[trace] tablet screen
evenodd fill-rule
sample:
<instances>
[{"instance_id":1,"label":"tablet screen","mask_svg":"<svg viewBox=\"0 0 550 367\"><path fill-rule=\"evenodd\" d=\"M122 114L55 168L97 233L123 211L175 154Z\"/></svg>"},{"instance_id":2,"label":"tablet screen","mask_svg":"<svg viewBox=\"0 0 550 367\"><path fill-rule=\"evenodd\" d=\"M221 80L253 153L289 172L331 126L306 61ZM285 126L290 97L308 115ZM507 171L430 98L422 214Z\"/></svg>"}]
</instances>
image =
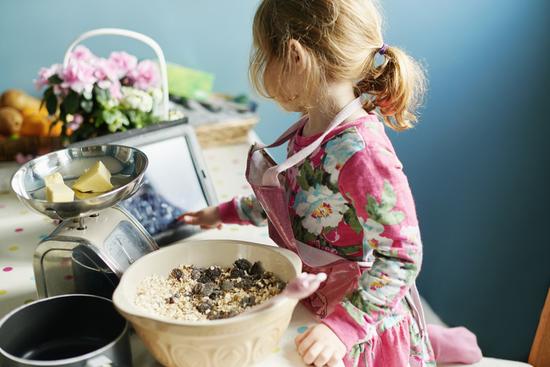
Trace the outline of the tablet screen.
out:
<instances>
[{"instance_id":1,"label":"tablet screen","mask_svg":"<svg viewBox=\"0 0 550 367\"><path fill-rule=\"evenodd\" d=\"M149 160L149 165L145 174L143 186L135 195L121 203L145 228L152 236L178 226L176 219L185 212L198 210L208 206L191 154L185 136L179 136L169 139L139 146L138 148L146 154Z\"/></svg>"}]
</instances>

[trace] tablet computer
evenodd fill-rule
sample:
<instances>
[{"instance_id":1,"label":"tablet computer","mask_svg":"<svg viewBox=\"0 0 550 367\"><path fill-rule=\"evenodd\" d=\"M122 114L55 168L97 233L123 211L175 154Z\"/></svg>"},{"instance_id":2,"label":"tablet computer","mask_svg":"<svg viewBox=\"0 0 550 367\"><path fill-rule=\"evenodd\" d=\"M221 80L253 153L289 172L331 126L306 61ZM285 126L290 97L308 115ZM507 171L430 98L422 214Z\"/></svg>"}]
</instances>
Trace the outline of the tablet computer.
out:
<instances>
[{"instance_id":1,"label":"tablet computer","mask_svg":"<svg viewBox=\"0 0 550 367\"><path fill-rule=\"evenodd\" d=\"M138 148L146 154L149 160L149 164L144 179L143 185L137 193L119 204L131 213L145 228L157 242L161 246L185 238L198 231L197 227L182 224L176 221L181 214L190 211L196 211L208 206L217 204L216 196L193 129L185 123L185 119L175 121L157 124L141 129L136 129L99 137L74 144L73 146L95 145L102 144L120 144Z\"/></svg>"}]
</instances>

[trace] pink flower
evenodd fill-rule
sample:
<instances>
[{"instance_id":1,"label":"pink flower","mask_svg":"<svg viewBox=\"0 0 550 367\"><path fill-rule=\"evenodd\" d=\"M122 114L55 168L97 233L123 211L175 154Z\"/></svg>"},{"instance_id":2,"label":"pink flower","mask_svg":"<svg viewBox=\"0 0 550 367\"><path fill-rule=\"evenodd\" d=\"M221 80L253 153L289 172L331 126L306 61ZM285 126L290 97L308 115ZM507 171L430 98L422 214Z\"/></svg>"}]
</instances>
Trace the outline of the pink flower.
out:
<instances>
[{"instance_id":1,"label":"pink flower","mask_svg":"<svg viewBox=\"0 0 550 367\"><path fill-rule=\"evenodd\" d=\"M121 79L125 77L130 71L135 69L138 63L136 57L125 52L112 52L109 57L108 61L111 66L114 70L117 76L117 79Z\"/></svg>"},{"instance_id":2,"label":"pink flower","mask_svg":"<svg viewBox=\"0 0 550 367\"><path fill-rule=\"evenodd\" d=\"M34 157L31 155L25 155L21 153L17 153L15 157L15 161L19 164L23 164L33 159Z\"/></svg>"},{"instance_id":3,"label":"pink flower","mask_svg":"<svg viewBox=\"0 0 550 367\"><path fill-rule=\"evenodd\" d=\"M38 78L34 80L35 86L37 90L39 90L48 85L49 85L49 83L48 79L55 74L59 74L62 68L60 64L54 64L47 68L41 68L38 73Z\"/></svg>"},{"instance_id":4,"label":"pink flower","mask_svg":"<svg viewBox=\"0 0 550 367\"><path fill-rule=\"evenodd\" d=\"M118 80L116 81L112 81L110 86L109 87L110 96L115 99L120 100L122 97L121 89L121 85L119 81Z\"/></svg>"},{"instance_id":5,"label":"pink flower","mask_svg":"<svg viewBox=\"0 0 550 367\"><path fill-rule=\"evenodd\" d=\"M94 83L98 80L94 77L95 68L87 62L71 58L67 66L63 71L62 76L63 81L61 84L61 88L69 88L79 94L88 93L92 92Z\"/></svg>"},{"instance_id":6,"label":"pink flower","mask_svg":"<svg viewBox=\"0 0 550 367\"><path fill-rule=\"evenodd\" d=\"M67 127L73 131L75 131L79 129L83 122L83 116L79 114L75 114L74 116L73 114L73 120L69 123Z\"/></svg>"},{"instance_id":7,"label":"pink flower","mask_svg":"<svg viewBox=\"0 0 550 367\"><path fill-rule=\"evenodd\" d=\"M75 48L71 53L70 59L73 60L86 61L90 62L94 60L96 57L88 48L82 45L79 45L75 47Z\"/></svg>"},{"instance_id":8,"label":"pink flower","mask_svg":"<svg viewBox=\"0 0 550 367\"><path fill-rule=\"evenodd\" d=\"M94 77L99 81L106 80L110 80L114 81L119 79L118 77L117 70L114 64L106 59L99 58L92 64L95 68L94 73Z\"/></svg>"},{"instance_id":9,"label":"pink flower","mask_svg":"<svg viewBox=\"0 0 550 367\"><path fill-rule=\"evenodd\" d=\"M157 66L155 63L149 60L144 60L139 63L135 69L131 70L128 74L129 79L132 86L138 89L145 90L158 86L159 80L160 80L159 73Z\"/></svg>"}]
</instances>

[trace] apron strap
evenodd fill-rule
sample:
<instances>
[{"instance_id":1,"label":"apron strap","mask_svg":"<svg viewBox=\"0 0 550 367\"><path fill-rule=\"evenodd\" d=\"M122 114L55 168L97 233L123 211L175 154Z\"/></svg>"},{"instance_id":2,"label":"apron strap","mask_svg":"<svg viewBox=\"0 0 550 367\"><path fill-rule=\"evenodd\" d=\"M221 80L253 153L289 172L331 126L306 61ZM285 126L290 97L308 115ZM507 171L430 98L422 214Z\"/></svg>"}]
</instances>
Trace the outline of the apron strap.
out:
<instances>
[{"instance_id":1,"label":"apron strap","mask_svg":"<svg viewBox=\"0 0 550 367\"><path fill-rule=\"evenodd\" d=\"M267 169L262 178L262 185L279 187L280 183L278 179L278 175L302 161L320 146L327 135L350 116L359 109L363 107L363 103L361 95L347 105L337 114L323 134L317 138L314 142L309 145L290 157L279 165L276 165ZM284 137L291 129L293 132L297 131L296 124L283 134ZM299 122L303 123L302 118Z\"/></svg>"},{"instance_id":2,"label":"apron strap","mask_svg":"<svg viewBox=\"0 0 550 367\"><path fill-rule=\"evenodd\" d=\"M270 145L260 144L255 144L252 149L253 152L261 149L277 147L283 144L291 138L304 124L307 121L308 117L307 115L304 115L295 123L291 126L280 136Z\"/></svg>"}]
</instances>

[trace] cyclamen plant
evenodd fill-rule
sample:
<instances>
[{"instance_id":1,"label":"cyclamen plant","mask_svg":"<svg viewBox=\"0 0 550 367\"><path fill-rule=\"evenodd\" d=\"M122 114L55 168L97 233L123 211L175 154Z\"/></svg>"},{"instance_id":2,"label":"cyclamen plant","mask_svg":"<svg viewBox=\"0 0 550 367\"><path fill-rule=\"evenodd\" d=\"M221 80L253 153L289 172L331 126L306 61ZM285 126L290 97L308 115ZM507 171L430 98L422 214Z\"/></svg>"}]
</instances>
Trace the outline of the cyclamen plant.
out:
<instances>
[{"instance_id":1,"label":"cyclamen plant","mask_svg":"<svg viewBox=\"0 0 550 367\"><path fill-rule=\"evenodd\" d=\"M75 48L66 67L58 63L46 68L41 68L35 81L38 90L45 88L43 95L43 101L49 114L57 117L57 123L62 123L62 136L69 137L71 141L85 140L92 137L134 128L140 128L159 121L155 111L162 98L162 94L159 88L159 72L156 64L149 60L138 61L136 57L124 52L112 52L108 58L102 58L95 55L87 48L80 45Z\"/></svg>"}]
</instances>

